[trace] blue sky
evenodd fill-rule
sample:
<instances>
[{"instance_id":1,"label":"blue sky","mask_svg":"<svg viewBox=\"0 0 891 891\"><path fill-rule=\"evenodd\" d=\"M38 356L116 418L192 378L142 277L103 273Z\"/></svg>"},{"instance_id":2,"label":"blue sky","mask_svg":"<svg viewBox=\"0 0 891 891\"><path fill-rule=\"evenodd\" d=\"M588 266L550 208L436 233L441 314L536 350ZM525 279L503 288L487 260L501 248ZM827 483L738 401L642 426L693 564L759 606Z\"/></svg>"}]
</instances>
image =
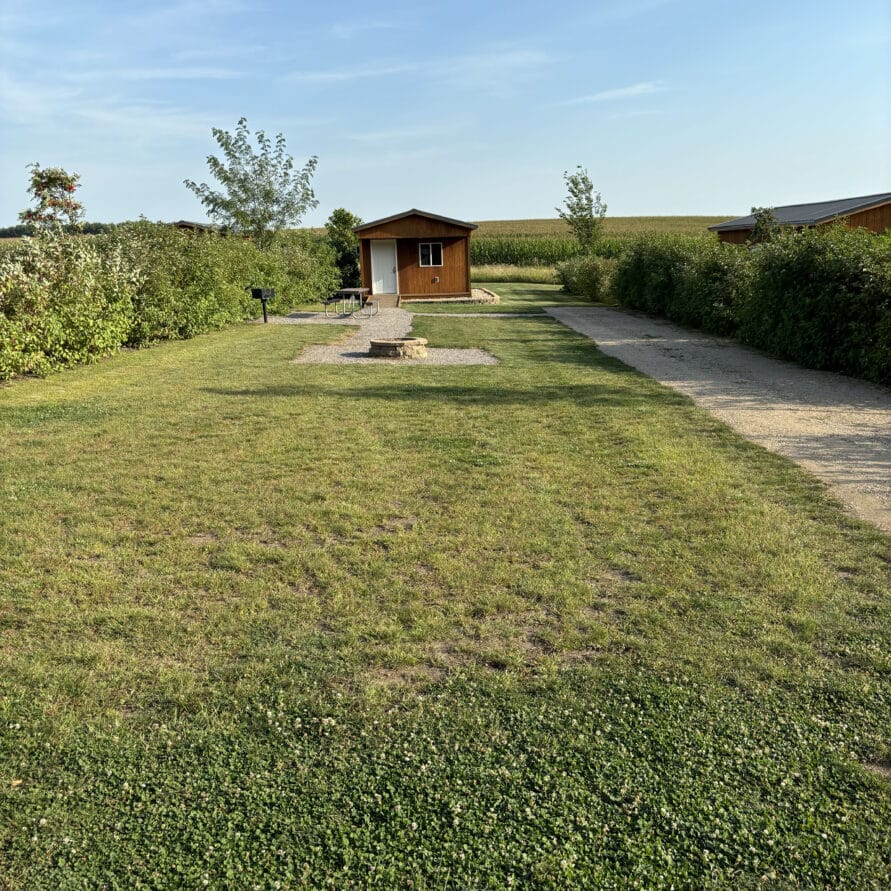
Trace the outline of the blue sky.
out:
<instances>
[{"instance_id":1,"label":"blue sky","mask_svg":"<svg viewBox=\"0 0 891 891\"><path fill-rule=\"evenodd\" d=\"M564 194L562 171L585 165L613 215L746 213L750 207L868 194L891 189L891 4L886 0L624 0L475 2L243 2L239 0L159 0L153 3L0 0L0 225L12 225L26 203L27 165L31 160L82 174L81 197L91 220L203 218L203 208L181 181L208 179L205 157L216 150L210 127L232 129L243 114L251 128L285 133L289 150L300 164L312 153L320 158L314 185L320 205L304 222L318 225L339 205L370 219L414 206L467 220L551 216Z\"/></svg>"}]
</instances>

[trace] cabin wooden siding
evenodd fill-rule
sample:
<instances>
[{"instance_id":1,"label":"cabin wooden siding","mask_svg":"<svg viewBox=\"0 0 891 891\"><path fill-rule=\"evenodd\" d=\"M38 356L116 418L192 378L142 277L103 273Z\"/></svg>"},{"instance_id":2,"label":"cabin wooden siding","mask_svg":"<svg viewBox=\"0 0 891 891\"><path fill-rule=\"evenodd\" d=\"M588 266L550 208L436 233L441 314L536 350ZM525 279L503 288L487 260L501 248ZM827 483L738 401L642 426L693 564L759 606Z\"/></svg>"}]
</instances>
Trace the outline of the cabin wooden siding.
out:
<instances>
[{"instance_id":1,"label":"cabin wooden siding","mask_svg":"<svg viewBox=\"0 0 891 891\"><path fill-rule=\"evenodd\" d=\"M400 296L407 298L415 296L429 297L464 293L470 290L465 262L465 252L464 245L467 239L463 238L432 238L433 241L442 243L443 266L421 267L419 261L419 246L425 239L400 239L397 243L398 275Z\"/></svg>"},{"instance_id":2,"label":"cabin wooden siding","mask_svg":"<svg viewBox=\"0 0 891 891\"><path fill-rule=\"evenodd\" d=\"M847 224L850 228L865 227L876 233L882 233L891 228L891 202L886 204L871 208L851 214L847 219Z\"/></svg>"},{"instance_id":3,"label":"cabin wooden siding","mask_svg":"<svg viewBox=\"0 0 891 891\"><path fill-rule=\"evenodd\" d=\"M360 287L372 289L371 268L370 241L364 238L360 240L360 254L359 258L360 272Z\"/></svg>"},{"instance_id":4,"label":"cabin wooden siding","mask_svg":"<svg viewBox=\"0 0 891 891\"><path fill-rule=\"evenodd\" d=\"M722 231L718 233L719 239L722 243L739 244L745 244L747 239L750 235L752 229L742 229L738 230Z\"/></svg>"}]
</instances>

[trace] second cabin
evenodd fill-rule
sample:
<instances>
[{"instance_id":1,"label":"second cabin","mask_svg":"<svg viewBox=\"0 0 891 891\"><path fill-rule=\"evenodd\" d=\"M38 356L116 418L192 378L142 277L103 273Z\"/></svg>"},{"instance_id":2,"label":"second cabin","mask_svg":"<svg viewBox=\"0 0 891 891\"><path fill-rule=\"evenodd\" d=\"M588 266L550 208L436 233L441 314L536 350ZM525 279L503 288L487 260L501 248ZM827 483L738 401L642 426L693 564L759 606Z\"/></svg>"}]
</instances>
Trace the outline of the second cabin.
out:
<instances>
[{"instance_id":1,"label":"second cabin","mask_svg":"<svg viewBox=\"0 0 891 891\"><path fill-rule=\"evenodd\" d=\"M354 228L360 247L361 285L381 300L381 305L397 305L403 300L419 300L445 298L471 298L470 261L470 235L477 225L417 210L412 209L403 213L366 223Z\"/></svg>"}]
</instances>

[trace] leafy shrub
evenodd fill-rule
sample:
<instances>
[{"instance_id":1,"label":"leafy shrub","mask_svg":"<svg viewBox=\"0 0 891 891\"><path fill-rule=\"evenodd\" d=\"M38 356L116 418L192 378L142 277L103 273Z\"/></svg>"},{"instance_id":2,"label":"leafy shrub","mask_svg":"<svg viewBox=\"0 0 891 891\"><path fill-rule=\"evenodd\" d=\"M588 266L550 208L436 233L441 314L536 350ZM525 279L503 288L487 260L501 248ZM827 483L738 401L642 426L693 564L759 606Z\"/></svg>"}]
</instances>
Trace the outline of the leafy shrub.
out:
<instances>
[{"instance_id":1,"label":"leafy shrub","mask_svg":"<svg viewBox=\"0 0 891 891\"><path fill-rule=\"evenodd\" d=\"M252 246L238 238L223 238L211 233L200 233L175 229L166 225L142 221L123 225L96 242L101 252L120 251L130 267L143 272L134 296L131 325L124 342L136 346L160 340L188 338L252 315L251 297L242 289L249 283L251 265L248 256Z\"/></svg>"},{"instance_id":2,"label":"leafy shrub","mask_svg":"<svg viewBox=\"0 0 891 891\"><path fill-rule=\"evenodd\" d=\"M11 250L0 251L0 380L24 373L43 373L87 361L116 350L121 344L136 346L166 339L188 338L259 314L259 305L244 289L250 285L276 288L273 312L318 299L336 288L339 280L331 249L319 237L305 232L289 233L277 239L267 251L261 251L248 239L173 229L169 225L143 221L121 225L97 237L66 235L59 228L17 243Z\"/></svg>"},{"instance_id":3,"label":"leafy shrub","mask_svg":"<svg viewBox=\"0 0 891 891\"><path fill-rule=\"evenodd\" d=\"M16 249L0 254L0 380L22 373L42 374L74 364L88 362L114 351L126 337L132 318L132 298L138 283L138 273L133 273L118 249L99 254L89 239L65 235L57 228L18 243Z\"/></svg>"},{"instance_id":4,"label":"leafy shrub","mask_svg":"<svg viewBox=\"0 0 891 891\"><path fill-rule=\"evenodd\" d=\"M278 234L271 250L263 253L262 260L266 261L268 253L274 255L280 272L280 286L273 308L278 312L295 306L319 301L341 286L340 272L336 264L336 251L324 237L305 230L295 230Z\"/></svg>"},{"instance_id":5,"label":"leafy shrub","mask_svg":"<svg viewBox=\"0 0 891 891\"><path fill-rule=\"evenodd\" d=\"M751 251L752 283L748 299L741 304L739 334L744 341L775 354L818 369L831 369L886 382L891 381L891 240L879 238L862 229L851 231L840 225L778 234L768 243L759 245Z\"/></svg>"},{"instance_id":6,"label":"leafy shrub","mask_svg":"<svg viewBox=\"0 0 891 891\"><path fill-rule=\"evenodd\" d=\"M630 241L618 262L612 284L613 294L617 301L629 307L658 315L668 315L669 308L674 303L679 269L686 260L708 243L706 239L690 236L674 235L641 236Z\"/></svg>"},{"instance_id":7,"label":"leafy shrub","mask_svg":"<svg viewBox=\"0 0 891 891\"><path fill-rule=\"evenodd\" d=\"M164 224L141 221L124 225L102 240L100 244L119 246L133 268L145 270L142 282L134 298L133 324L126 343L134 346L164 339L188 338L259 314L259 305L245 289L250 286L274 288L277 296L269 307L276 312L325 296L336 287L338 279L331 251L319 237L303 232L281 233L267 250L261 252L252 241L239 237L178 230Z\"/></svg>"},{"instance_id":8,"label":"leafy shrub","mask_svg":"<svg viewBox=\"0 0 891 891\"><path fill-rule=\"evenodd\" d=\"M609 284L616 262L598 256L582 255L566 261L558 265L557 270L558 279L568 293L584 297L594 302L601 302L609 295Z\"/></svg>"},{"instance_id":9,"label":"leafy shrub","mask_svg":"<svg viewBox=\"0 0 891 891\"><path fill-rule=\"evenodd\" d=\"M751 266L747 250L735 245L703 239L693 249L692 244L680 264L674 271L674 283L672 300L665 310L668 317L682 324L694 326L716 334L728 336L736 332L738 310L747 297L751 276Z\"/></svg>"}]
</instances>

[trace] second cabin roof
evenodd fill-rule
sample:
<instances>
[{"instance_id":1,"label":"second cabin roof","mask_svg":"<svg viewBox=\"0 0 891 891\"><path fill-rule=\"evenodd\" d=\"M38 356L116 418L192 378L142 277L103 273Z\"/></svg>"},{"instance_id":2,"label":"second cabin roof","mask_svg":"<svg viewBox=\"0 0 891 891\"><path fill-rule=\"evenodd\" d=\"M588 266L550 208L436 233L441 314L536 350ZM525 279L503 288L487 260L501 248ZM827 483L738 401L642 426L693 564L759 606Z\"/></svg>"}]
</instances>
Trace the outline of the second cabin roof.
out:
<instances>
[{"instance_id":1,"label":"second cabin roof","mask_svg":"<svg viewBox=\"0 0 891 891\"><path fill-rule=\"evenodd\" d=\"M891 202L891 191L873 195L795 205L782 206L771 209L778 225L796 225L807 226L830 221L841 216ZM753 228L755 224L755 216L751 214L708 227L709 230L719 232Z\"/></svg>"}]
</instances>

